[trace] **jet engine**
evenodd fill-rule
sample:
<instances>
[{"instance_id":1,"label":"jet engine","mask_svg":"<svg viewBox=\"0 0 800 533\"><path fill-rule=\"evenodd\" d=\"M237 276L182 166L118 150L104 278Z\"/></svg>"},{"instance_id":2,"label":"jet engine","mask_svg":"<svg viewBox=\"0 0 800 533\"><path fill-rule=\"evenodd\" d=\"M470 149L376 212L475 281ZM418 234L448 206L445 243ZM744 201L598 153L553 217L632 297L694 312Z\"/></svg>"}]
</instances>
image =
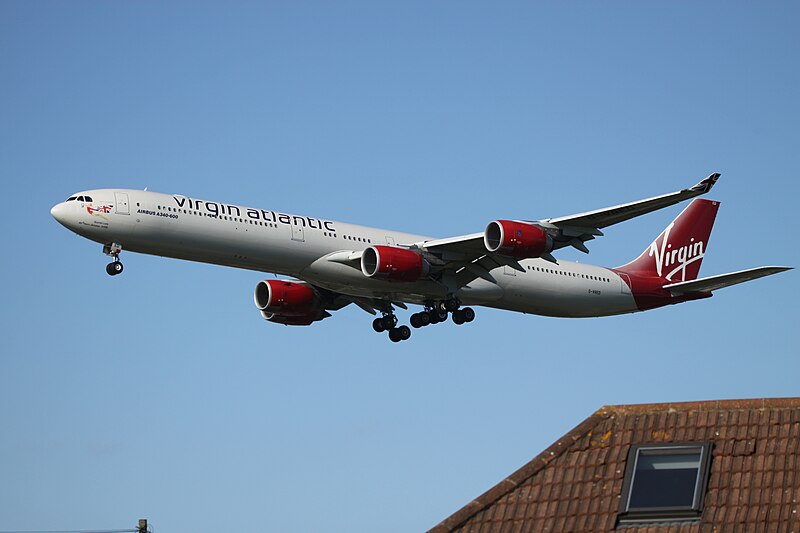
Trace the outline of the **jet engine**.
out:
<instances>
[{"instance_id":1,"label":"jet engine","mask_svg":"<svg viewBox=\"0 0 800 533\"><path fill-rule=\"evenodd\" d=\"M312 287L305 283L282 280L266 280L258 283L254 292L254 302L264 319L271 322L287 325L308 325L331 315L325 311L322 300L318 294Z\"/></svg>"},{"instance_id":2,"label":"jet engine","mask_svg":"<svg viewBox=\"0 0 800 533\"><path fill-rule=\"evenodd\" d=\"M364 250L361 260L361 269L364 275L368 277L390 281L398 281L413 282L428 274L430 267L429 263L418 252L402 248L377 245L379 246L371 246Z\"/></svg>"},{"instance_id":3,"label":"jet engine","mask_svg":"<svg viewBox=\"0 0 800 533\"><path fill-rule=\"evenodd\" d=\"M553 240L542 227L527 223L505 220L497 220L489 223L485 231L484 238L485 247L488 251L510 256L520 259L538 257L553 250Z\"/></svg>"},{"instance_id":4,"label":"jet engine","mask_svg":"<svg viewBox=\"0 0 800 533\"><path fill-rule=\"evenodd\" d=\"M308 284L282 280L266 280L258 283L254 293L254 301L257 308L261 311L270 314L285 316L304 316L317 313L321 307L321 301L316 292Z\"/></svg>"}]
</instances>

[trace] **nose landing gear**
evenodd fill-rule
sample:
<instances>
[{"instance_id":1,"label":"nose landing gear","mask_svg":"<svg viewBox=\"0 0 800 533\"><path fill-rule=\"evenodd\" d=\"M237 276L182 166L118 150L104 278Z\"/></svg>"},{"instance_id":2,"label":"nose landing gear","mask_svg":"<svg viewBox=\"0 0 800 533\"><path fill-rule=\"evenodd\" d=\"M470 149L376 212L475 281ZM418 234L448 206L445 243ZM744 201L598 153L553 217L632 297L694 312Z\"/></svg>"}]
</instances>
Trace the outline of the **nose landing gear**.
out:
<instances>
[{"instance_id":1,"label":"nose landing gear","mask_svg":"<svg viewBox=\"0 0 800 533\"><path fill-rule=\"evenodd\" d=\"M117 243L103 245L103 253L113 258L113 261L106 266L106 271L109 275L114 276L120 274L123 270L123 265L119 259L119 255L122 250L122 246Z\"/></svg>"}]
</instances>

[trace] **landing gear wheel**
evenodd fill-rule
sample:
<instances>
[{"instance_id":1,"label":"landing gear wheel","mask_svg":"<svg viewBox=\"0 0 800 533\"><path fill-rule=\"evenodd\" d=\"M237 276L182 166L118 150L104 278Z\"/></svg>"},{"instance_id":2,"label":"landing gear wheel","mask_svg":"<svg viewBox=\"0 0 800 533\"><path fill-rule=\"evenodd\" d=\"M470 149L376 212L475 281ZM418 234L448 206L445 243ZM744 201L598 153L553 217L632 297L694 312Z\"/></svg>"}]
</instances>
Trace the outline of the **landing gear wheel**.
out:
<instances>
[{"instance_id":1,"label":"landing gear wheel","mask_svg":"<svg viewBox=\"0 0 800 533\"><path fill-rule=\"evenodd\" d=\"M461 325L465 323L466 321L465 315L463 311L459 310L452 313L452 321L457 325Z\"/></svg>"},{"instance_id":2,"label":"landing gear wheel","mask_svg":"<svg viewBox=\"0 0 800 533\"><path fill-rule=\"evenodd\" d=\"M411 336L411 329L407 326L403 325L389 330L389 337L392 342L399 342L404 340L408 340Z\"/></svg>"},{"instance_id":3,"label":"landing gear wheel","mask_svg":"<svg viewBox=\"0 0 800 533\"><path fill-rule=\"evenodd\" d=\"M123 270L123 265L120 261L115 261L108 264L106 268L107 273L112 276L120 274Z\"/></svg>"},{"instance_id":4,"label":"landing gear wheel","mask_svg":"<svg viewBox=\"0 0 800 533\"><path fill-rule=\"evenodd\" d=\"M430 315L426 312L419 312L411 315L410 320L411 326L415 328L420 328L425 326L431 323Z\"/></svg>"},{"instance_id":5,"label":"landing gear wheel","mask_svg":"<svg viewBox=\"0 0 800 533\"><path fill-rule=\"evenodd\" d=\"M399 327L394 330L398 332L398 336L399 336L401 340L408 340L411 336L411 330L408 326L404 325L403 325Z\"/></svg>"},{"instance_id":6,"label":"landing gear wheel","mask_svg":"<svg viewBox=\"0 0 800 533\"><path fill-rule=\"evenodd\" d=\"M473 309L469 307L465 307L460 311L463 315L464 319L466 323L472 322L475 318L475 313Z\"/></svg>"},{"instance_id":7,"label":"landing gear wheel","mask_svg":"<svg viewBox=\"0 0 800 533\"><path fill-rule=\"evenodd\" d=\"M381 333L382 332L386 330L383 326L383 320L380 316L379 318L375 318L372 323L372 326L375 332Z\"/></svg>"},{"instance_id":8,"label":"landing gear wheel","mask_svg":"<svg viewBox=\"0 0 800 533\"><path fill-rule=\"evenodd\" d=\"M381 318L382 324L384 330L390 330L394 328L397 323L397 317L393 314L386 314Z\"/></svg>"}]
</instances>

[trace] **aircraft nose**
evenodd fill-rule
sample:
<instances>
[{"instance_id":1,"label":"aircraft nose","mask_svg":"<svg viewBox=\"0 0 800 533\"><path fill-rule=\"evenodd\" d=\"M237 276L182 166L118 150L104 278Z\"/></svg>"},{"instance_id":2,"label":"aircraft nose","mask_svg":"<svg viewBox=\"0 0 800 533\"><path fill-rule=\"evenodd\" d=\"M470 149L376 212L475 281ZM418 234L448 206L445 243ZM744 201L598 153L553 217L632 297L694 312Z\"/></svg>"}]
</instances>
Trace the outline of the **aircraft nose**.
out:
<instances>
[{"instance_id":1,"label":"aircraft nose","mask_svg":"<svg viewBox=\"0 0 800 533\"><path fill-rule=\"evenodd\" d=\"M63 224L65 223L67 207L63 202L52 207L50 212L53 217L59 222Z\"/></svg>"}]
</instances>

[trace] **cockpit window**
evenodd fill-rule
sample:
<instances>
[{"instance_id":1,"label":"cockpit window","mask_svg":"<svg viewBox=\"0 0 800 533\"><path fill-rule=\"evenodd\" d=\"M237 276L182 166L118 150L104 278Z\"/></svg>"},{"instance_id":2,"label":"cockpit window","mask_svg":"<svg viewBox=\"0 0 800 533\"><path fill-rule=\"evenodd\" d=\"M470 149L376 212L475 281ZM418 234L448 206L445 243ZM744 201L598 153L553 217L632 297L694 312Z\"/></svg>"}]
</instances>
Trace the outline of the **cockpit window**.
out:
<instances>
[{"instance_id":1,"label":"cockpit window","mask_svg":"<svg viewBox=\"0 0 800 533\"><path fill-rule=\"evenodd\" d=\"M83 196L79 196L77 199L77 201L81 201L82 202L84 201L84 197Z\"/></svg>"},{"instance_id":2,"label":"cockpit window","mask_svg":"<svg viewBox=\"0 0 800 533\"><path fill-rule=\"evenodd\" d=\"M89 203L93 202L92 198L89 196L85 196L84 198L85 202L91 202Z\"/></svg>"},{"instance_id":3,"label":"cockpit window","mask_svg":"<svg viewBox=\"0 0 800 533\"><path fill-rule=\"evenodd\" d=\"M67 202L76 200L76 196L72 196L70 197L66 200Z\"/></svg>"}]
</instances>

